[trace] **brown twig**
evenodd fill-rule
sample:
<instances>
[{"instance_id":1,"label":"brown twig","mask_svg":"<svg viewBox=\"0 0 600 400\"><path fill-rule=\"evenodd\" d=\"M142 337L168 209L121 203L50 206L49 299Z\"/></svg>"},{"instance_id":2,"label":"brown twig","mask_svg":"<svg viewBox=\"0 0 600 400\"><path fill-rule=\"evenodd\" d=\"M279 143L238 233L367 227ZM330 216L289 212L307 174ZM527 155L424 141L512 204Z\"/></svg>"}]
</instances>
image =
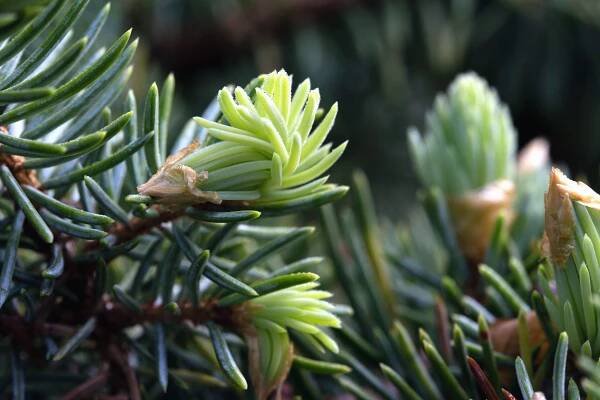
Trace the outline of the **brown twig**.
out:
<instances>
[{"instance_id":1,"label":"brown twig","mask_svg":"<svg viewBox=\"0 0 600 400\"><path fill-rule=\"evenodd\" d=\"M97 374L70 391L62 397L62 400L75 400L85 398L90 398L91 395L98 390L107 382L109 375L109 368L105 368Z\"/></svg>"},{"instance_id":2,"label":"brown twig","mask_svg":"<svg viewBox=\"0 0 600 400\"><path fill-rule=\"evenodd\" d=\"M215 301L206 301L196 306L189 302L183 302L179 304L179 312L175 314L160 306L149 304L142 305L141 310L132 310L121 304L114 302L106 295L97 309L91 313L98 319L96 328L89 338L100 353L105 354L109 360L116 362L117 358L110 351L111 347L116 343L115 338L125 329L134 325L158 322L177 324L188 322L197 325L209 321L214 321L233 330L241 330L245 323L244 317L246 313L240 311L238 307L226 308L219 307ZM81 318L89 319L91 315L84 310L81 315L60 314L59 318L67 318L63 323L42 323L38 320L34 323L27 322L19 315L0 315L0 334L11 338L15 344L26 352L34 359L44 362L44 357L41 351L36 347L35 338L45 335L64 337L69 337L74 334ZM137 380L133 371L126 361L121 360L117 364L122 371L131 396L135 398L134 393L137 386Z\"/></svg>"},{"instance_id":3,"label":"brown twig","mask_svg":"<svg viewBox=\"0 0 600 400\"><path fill-rule=\"evenodd\" d=\"M234 329L242 326L244 321L239 318L245 313L238 312L237 308L223 308L218 306L214 300L205 301L196 306L189 302L183 302L178 304L179 312L175 314L161 306L153 304L146 304L142 306L140 311L133 310L119 303L107 300L97 314L98 320L98 326L112 333L119 332L125 328L140 324L157 322L168 323L180 323L185 321L189 321L196 325L204 323L208 321L215 321L221 325L230 327Z\"/></svg>"},{"instance_id":4,"label":"brown twig","mask_svg":"<svg viewBox=\"0 0 600 400\"><path fill-rule=\"evenodd\" d=\"M35 354L33 339L40 335L47 335L55 337L68 337L74 334L75 329L67 325L52 323L41 323L38 321L31 323L25 320L22 316L16 315L12 315L0 314L0 331L3 335L10 336L17 345L30 354Z\"/></svg>"},{"instance_id":5,"label":"brown twig","mask_svg":"<svg viewBox=\"0 0 600 400\"><path fill-rule=\"evenodd\" d=\"M138 236L148 232L154 228L159 226L164 223L174 220L183 215L183 210L175 210L164 208L154 207L158 212L157 217L145 218L139 218L135 217L130 220L128 224L120 223L115 223L110 229L108 233L116 237L116 242L113 244L117 245L128 241ZM92 242L89 247L94 247L98 245L98 242Z\"/></svg>"},{"instance_id":6,"label":"brown twig","mask_svg":"<svg viewBox=\"0 0 600 400\"><path fill-rule=\"evenodd\" d=\"M141 400L141 396L138 384L138 381L135 372L129 363L127 359L126 355L122 355L121 352L116 345L113 344L109 346L108 352L109 356L121 370L125 378L128 387L129 395L129 400Z\"/></svg>"}]
</instances>

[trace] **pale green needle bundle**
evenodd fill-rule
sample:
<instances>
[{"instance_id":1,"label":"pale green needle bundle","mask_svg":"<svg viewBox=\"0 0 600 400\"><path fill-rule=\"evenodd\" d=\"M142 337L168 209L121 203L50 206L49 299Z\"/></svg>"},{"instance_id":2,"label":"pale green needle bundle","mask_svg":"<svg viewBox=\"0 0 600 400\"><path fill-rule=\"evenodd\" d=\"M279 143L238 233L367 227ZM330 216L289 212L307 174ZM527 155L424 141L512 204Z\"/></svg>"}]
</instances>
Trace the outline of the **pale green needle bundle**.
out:
<instances>
[{"instance_id":1,"label":"pale green needle bundle","mask_svg":"<svg viewBox=\"0 0 600 400\"><path fill-rule=\"evenodd\" d=\"M247 309L252 328L247 336L250 350L250 363L253 367L253 378L259 398L265 398L286 376L292 361L293 353L293 348L287 329L291 329L320 351L328 350L334 353L338 353L338 344L321 329L324 327L341 328L341 322L332 312L335 306L323 299L331 298L331 293L314 289L320 285L316 282L310 282L279 290L247 301ZM319 278L313 273L315 279Z\"/></svg>"},{"instance_id":2,"label":"pale green needle bundle","mask_svg":"<svg viewBox=\"0 0 600 400\"><path fill-rule=\"evenodd\" d=\"M336 102L317 124L320 99L319 89L311 89L309 79L305 79L292 94L292 77L282 70L259 77L260 86L248 92L238 86L232 91L226 87L220 90L217 97L223 118L216 122L197 117L196 122L206 128L209 136L214 140L205 147L191 147L171 157L153 178L139 188L140 194L150 195L166 203L197 202L208 202L219 203L224 200L245 201L257 206L274 205L333 189L336 185L326 184L328 177L321 177L341 156L346 146L346 142L332 149L332 145L324 143L334 124L338 109Z\"/></svg>"},{"instance_id":3,"label":"pale green needle bundle","mask_svg":"<svg viewBox=\"0 0 600 400\"><path fill-rule=\"evenodd\" d=\"M414 167L426 189L441 190L445 196L459 245L466 258L474 265L482 261L487 249L496 221L501 217L509 222L513 219L512 204L515 192L516 149L517 135L507 107L501 103L496 92L481 78L472 72L457 76L446 93L438 95L433 108L426 116L426 134L422 137L415 128L409 129L408 142Z\"/></svg>"},{"instance_id":4,"label":"pale green needle bundle","mask_svg":"<svg viewBox=\"0 0 600 400\"><path fill-rule=\"evenodd\" d=\"M458 76L451 85L447 93L438 95L433 108L427 115L424 138L413 128L409 130L409 145L415 168L423 184L427 187L438 187L448 195L458 195L481 188L494 181L513 178L516 162L515 158L517 135L508 110L500 101L496 92L481 78L473 73L466 73Z\"/></svg>"}]
</instances>

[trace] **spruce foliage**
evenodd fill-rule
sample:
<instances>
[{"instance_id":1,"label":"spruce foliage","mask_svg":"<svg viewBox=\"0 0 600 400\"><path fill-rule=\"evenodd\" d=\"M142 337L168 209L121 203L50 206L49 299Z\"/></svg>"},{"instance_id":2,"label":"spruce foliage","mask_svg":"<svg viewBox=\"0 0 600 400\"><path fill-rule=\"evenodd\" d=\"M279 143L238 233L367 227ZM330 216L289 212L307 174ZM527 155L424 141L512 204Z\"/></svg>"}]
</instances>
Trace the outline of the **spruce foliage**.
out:
<instances>
[{"instance_id":1,"label":"spruce foliage","mask_svg":"<svg viewBox=\"0 0 600 400\"><path fill-rule=\"evenodd\" d=\"M517 132L499 95L475 73L460 74L427 114L423 136L412 129L407 140L423 187L410 222L394 227L377 216L367 177L358 170L349 188L329 181L328 175L348 145L327 143L338 112L337 102L322 109L319 90L307 79L297 83L284 69L266 73L241 86L224 86L209 106L178 132L170 122L175 92L175 76L150 86L140 101L127 85L137 44L130 29L106 44L97 41L111 10L107 3L85 27L77 23L89 0L18 1L0 2L0 330L2 395L17 399L74 398L300 398L419 399L600 399L600 257L600 196L584 183L575 182L549 164L547 143L539 138L517 153ZM318 215L313 226L301 226L307 215ZM351 189L347 201L333 205Z\"/></svg>"}]
</instances>

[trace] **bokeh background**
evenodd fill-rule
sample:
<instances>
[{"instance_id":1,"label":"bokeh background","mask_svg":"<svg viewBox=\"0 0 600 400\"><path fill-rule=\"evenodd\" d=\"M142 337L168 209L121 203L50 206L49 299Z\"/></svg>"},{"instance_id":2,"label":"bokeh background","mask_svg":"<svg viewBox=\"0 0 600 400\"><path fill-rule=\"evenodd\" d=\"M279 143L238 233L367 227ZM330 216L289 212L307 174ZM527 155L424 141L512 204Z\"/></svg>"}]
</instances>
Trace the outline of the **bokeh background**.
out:
<instances>
[{"instance_id":1,"label":"bokeh background","mask_svg":"<svg viewBox=\"0 0 600 400\"><path fill-rule=\"evenodd\" d=\"M202 112L220 87L230 83L244 84L259 73L283 67L299 79L310 76L314 85L320 87L324 103L328 106L337 99L340 103L338 121L331 137L335 143L350 138L350 147L333 172L337 181L346 182L354 168L364 169L371 180L379 209L391 216L400 216L414 200L417 183L408 159L405 141L407 128L412 125L422 128L425 115L437 92L445 89L456 74L470 70L476 71L496 87L503 101L509 105L522 145L537 135L550 138L553 161L567 165L573 175L586 177L596 188L599 182L600 140L600 0L120 0L113 2L113 33L131 25L142 40L132 84L141 95L151 80L163 80L169 71L177 77L176 127L182 126L187 119Z\"/></svg>"}]
</instances>

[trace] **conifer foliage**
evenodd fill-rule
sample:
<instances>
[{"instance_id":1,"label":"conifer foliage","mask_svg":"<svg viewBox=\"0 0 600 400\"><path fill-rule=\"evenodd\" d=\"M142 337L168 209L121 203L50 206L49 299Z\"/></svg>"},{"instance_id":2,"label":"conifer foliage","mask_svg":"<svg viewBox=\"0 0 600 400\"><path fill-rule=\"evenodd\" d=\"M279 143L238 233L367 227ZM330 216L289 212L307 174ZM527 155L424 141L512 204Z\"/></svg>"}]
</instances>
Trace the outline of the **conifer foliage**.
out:
<instances>
[{"instance_id":1,"label":"conifer foliage","mask_svg":"<svg viewBox=\"0 0 600 400\"><path fill-rule=\"evenodd\" d=\"M178 131L170 123L175 87L174 75L150 86L141 100L127 87L137 43L130 30L104 44L98 40L111 8L105 4L84 27L79 20L89 0L0 1L0 352L1 396L16 399L296 398L418 399L600 399L600 196L584 183L573 181L549 163L548 143L538 138L518 152L517 132L498 93L475 73L460 74L427 114L423 134L411 128L407 140L422 187L418 203L407 222L396 227L378 218L366 175L355 172L348 202L334 205L351 188L331 182L326 174L343 154L347 141L335 146L327 140L334 127L339 104L325 105L309 79L297 82L284 69L262 74L244 86L223 86L212 103ZM314 227L295 224L311 212L320 215Z\"/></svg>"},{"instance_id":2,"label":"conifer foliage","mask_svg":"<svg viewBox=\"0 0 600 400\"><path fill-rule=\"evenodd\" d=\"M0 48L1 154L0 178L2 183L1 221L0 322L5 358L2 370L13 398L83 398L121 394L133 399L210 392L219 387L222 398L230 391L249 389L248 375L257 398L266 398L285 381L296 354L290 332L331 352L339 349L329 330L341 327L337 308L327 300L331 294L317 289L319 275L303 271L321 263L322 258L285 255L286 248L303 241L315 228L250 224L264 213L283 214L313 208L342 196L348 188L329 183L322 176L342 154L345 144L335 148L324 143L334 124L337 104L324 116L319 111L319 92L306 79L292 95L292 79L284 70L260 76L244 89L226 87L217 94L219 113L196 120L207 128L208 138L193 126L181 132L170 131L169 119L175 87L175 77L169 76L160 87L153 83L141 103L127 87L137 43L129 30L109 44L96 42L110 11L109 3L100 9L91 24L83 28L76 22L88 4L88 0L55 0L48 3L15 5L2 14L2 44ZM319 361L304 359L309 365Z\"/></svg>"}]
</instances>

